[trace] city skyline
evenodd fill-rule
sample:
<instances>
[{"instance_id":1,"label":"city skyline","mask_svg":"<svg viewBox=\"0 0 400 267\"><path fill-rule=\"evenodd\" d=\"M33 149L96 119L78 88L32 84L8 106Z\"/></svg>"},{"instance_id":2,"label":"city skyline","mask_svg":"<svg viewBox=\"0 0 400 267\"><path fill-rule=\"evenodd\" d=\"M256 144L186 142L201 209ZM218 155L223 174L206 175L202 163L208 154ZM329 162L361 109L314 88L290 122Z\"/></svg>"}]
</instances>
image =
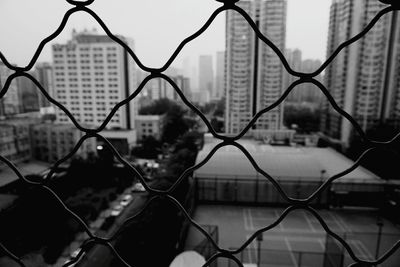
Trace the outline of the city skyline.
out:
<instances>
[{"instance_id":1,"label":"city skyline","mask_svg":"<svg viewBox=\"0 0 400 267\"><path fill-rule=\"evenodd\" d=\"M135 45L134 49L141 61L146 65L153 67L159 67L165 63L182 40L196 31L203 25L214 9L220 5L217 1L206 2L202 1L186 1L176 0L165 3L158 1L146 1L141 8L145 11L152 10L152 12L137 12L132 17L130 4L121 0L111 9L107 4L97 0L93 5L94 10L104 19L106 24L112 31L134 39ZM60 18L70 6L65 2L44 0L33 2L27 2L24 10L15 2L9 0L0 2L0 9L10 11L0 15L0 32L7 37L0 45L0 50L7 58L11 62L21 65L27 64L41 39L53 32L55 28L48 25L59 25ZM289 48L298 48L302 50L305 58L325 59L327 27L328 26L330 0L288 0L287 43ZM182 67L185 57L190 57L192 66L197 66L198 57L202 54L214 54L224 49L225 13L221 13L215 20L203 36L185 46L176 60L176 67ZM99 33L103 32L97 23L86 14L77 13L71 16L64 31L53 42L65 42L70 35L73 28L79 31L96 27ZM42 15L41 19L30 21L31 16L30 11L35 10L40 15L39 5L45 5L54 11ZM46 45L39 59L41 61L51 61L51 45ZM303 15L311 12L312 8L317 8L322 11L312 17ZM158 25L150 21L165 17L165 25ZM6 22L9 18L9 14L13 14L13 28L8 27ZM140 25L140 21L148 22L140 27L134 27L130 25ZM179 5L181 11L173 10L173 5ZM121 15L116 19L112 19L117 11ZM11 12L18 7L17 18L15 12ZM181 20L188 21L187 25L181 23ZM318 26L313 22L319 20ZM14 35L15 31L21 34ZM173 15L168 17L167 13ZM145 13L148 17L143 17ZM175 31L171 32L172 27ZM129 7L124 9L125 5Z\"/></svg>"}]
</instances>

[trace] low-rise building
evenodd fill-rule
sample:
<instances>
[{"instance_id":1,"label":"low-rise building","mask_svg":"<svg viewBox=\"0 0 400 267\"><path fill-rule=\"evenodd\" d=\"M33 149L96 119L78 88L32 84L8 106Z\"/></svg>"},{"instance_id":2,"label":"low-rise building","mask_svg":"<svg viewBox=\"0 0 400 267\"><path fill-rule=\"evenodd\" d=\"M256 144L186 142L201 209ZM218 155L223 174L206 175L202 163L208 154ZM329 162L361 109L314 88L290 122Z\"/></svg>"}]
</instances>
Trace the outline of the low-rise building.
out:
<instances>
[{"instance_id":1,"label":"low-rise building","mask_svg":"<svg viewBox=\"0 0 400 267\"><path fill-rule=\"evenodd\" d=\"M11 119L0 121L0 154L15 164L21 162L30 160L32 157L30 134L29 130L31 125L37 122L37 120L32 118L29 119L25 118L14 118L16 119ZM4 165L1 162L0 165Z\"/></svg>"},{"instance_id":2,"label":"low-rise building","mask_svg":"<svg viewBox=\"0 0 400 267\"><path fill-rule=\"evenodd\" d=\"M137 141L137 135L136 130L130 129L132 130L120 129L105 129L107 130L103 130L100 134L109 141L116 150L122 155L129 155L132 148L136 145ZM104 142L102 140L98 139L97 141L97 145L100 146L104 146Z\"/></svg>"},{"instance_id":3,"label":"low-rise building","mask_svg":"<svg viewBox=\"0 0 400 267\"><path fill-rule=\"evenodd\" d=\"M31 133L32 147L34 158L38 160L49 162L54 162L66 156L70 152L72 151L75 146L82 137L84 133L71 124L42 123L32 127ZM94 152L96 148L96 138L89 138L84 141L75 155L85 157L90 152Z\"/></svg>"},{"instance_id":4,"label":"low-rise building","mask_svg":"<svg viewBox=\"0 0 400 267\"><path fill-rule=\"evenodd\" d=\"M162 131L164 123L164 119L165 115L138 115L136 117L137 137L139 142L149 136L153 136L156 139L160 139L162 134Z\"/></svg>"},{"instance_id":5,"label":"low-rise building","mask_svg":"<svg viewBox=\"0 0 400 267\"><path fill-rule=\"evenodd\" d=\"M306 198L313 194L325 181L339 173L349 169L354 165L353 161L331 148L305 147L298 147L278 145L271 145L261 140L245 137L236 142L246 150L258 166L278 183L282 189L289 197ZM270 180L257 170L243 152L238 148L231 145L227 145L218 149L206 164L194 172L199 193L198 197L200 201L256 203L282 204L286 203ZM361 199L366 200L359 205L376 206L375 197L384 195L386 182L369 170L359 166L358 168L329 183L328 188L320 193L313 203L320 205L337 205L341 200L350 203L355 199ZM200 163L210 154L212 150L220 141L206 134L203 149L198 153L196 164Z\"/></svg>"}]
</instances>

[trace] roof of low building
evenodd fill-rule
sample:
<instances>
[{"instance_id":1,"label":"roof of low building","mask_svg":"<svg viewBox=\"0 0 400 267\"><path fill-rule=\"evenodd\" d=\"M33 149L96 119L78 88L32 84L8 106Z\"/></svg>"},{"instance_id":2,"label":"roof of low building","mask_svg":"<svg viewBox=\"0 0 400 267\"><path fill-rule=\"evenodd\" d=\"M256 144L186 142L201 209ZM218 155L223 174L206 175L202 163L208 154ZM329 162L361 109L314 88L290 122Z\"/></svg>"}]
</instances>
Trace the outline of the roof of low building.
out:
<instances>
[{"instance_id":1,"label":"roof of low building","mask_svg":"<svg viewBox=\"0 0 400 267\"><path fill-rule=\"evenodd\" d=\"M52 166L48 163L39 161L28 161L30 162L18 163L20 164L15 164L17 168L22 175L39 174ZM18 179L18 176L7 166L2 166L0 169L0 187L4 186Z\"/></svg>"},{"instance_id":2,"label":"roof of low building","mask_svg":"<svg viewBox=\"0 0 400 267\"><path fill-rule=\"evenodd\" d=\"M336 151L330 148L302 147L280 146L273 146L250 139L244 139L238 141L251 155L260 167L274 178L282 180L324 180L351 167L354 163L353 161ZM219 149L206 164L199 169L195 171L196 177L221 178L246 178L253 179L259 177L263 177L254 168L244 154L237 148L233 146L226 146ZM380 178L363 167L359 167L350 173L339 179L341 181L364 182L380 181ZM201 162L217 144L217 140L205 144L203 148L199 153L196 162L197 163Z\"/></svg>"}]
</instances>

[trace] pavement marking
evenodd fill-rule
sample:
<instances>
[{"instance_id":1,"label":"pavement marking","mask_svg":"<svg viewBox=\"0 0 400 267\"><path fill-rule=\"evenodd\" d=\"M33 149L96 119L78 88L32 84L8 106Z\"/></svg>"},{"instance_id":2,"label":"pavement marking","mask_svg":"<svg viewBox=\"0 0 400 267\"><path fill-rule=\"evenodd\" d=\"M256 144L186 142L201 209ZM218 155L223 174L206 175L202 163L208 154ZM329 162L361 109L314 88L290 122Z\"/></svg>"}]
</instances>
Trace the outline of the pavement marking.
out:
<instances>
[{"instance_id":1,"label":"pavement marking","mask_svg":"<svg viewBox=\"0 0 400 267\"><path fill-rule=\"evenodd\" d=\"M329 215L337 226L338 226L343 233L346 233L347 232L343 225L341 223L338 219L334 213L328 213Z\"/></svg>"},{"instance_id":2,"label":"pavement marking","mask_svg":"<svg viewBox=\"0 0 400 267\"><path fill-rule=\"evenodd\" d=\"M360 253L361 257L360 258L364 260L374 260L374 258L368 249L364 244L362 241L358 240L351 240L351 242L357 249Z\"/></svg>"},{"instance_id":3,"label":"pavement marking","mask_svg":"<svg viewBox=\"0 0 400 267\"><path fill-rule=\"evenodd\" d=\"M318 238L318 242L321 246L322 250L325 251L325 243L326 241L321 238Z\"/></svg>"},{"instance_id":4,"label":"pavement marking","mask_svg":"<svg viewBox=\"0 0 400 267\"><path fill-rule=\"evenodd\" d=\"M256 263L253 260L253 254L252 256L253 249L257 249L256 248L253 240L249 245L247 249L248 253L249 261L249 263ZM248 240L251 236L252 235L246 235L246 240Z\"/></svg>"},{"instance_id":5,"label":"pavement marking","mask_svg":"<svg viewBox=\"0 0 400 267\"><path fill-rule=\"evenodd\" d=\"M249 226L248 221L246 210L248 209L243 209L244 226L244 227L246 231L249 231L250 230L248 224Z\"/></svg>"},{"instance_id":6,"label":"pavement marking","mask_svg":"<svg viewBox=\"0 0 400 267\"><path fill-rule=\"evenodd\" d=\"M295 267L298 267L298 264L296 259L293 253L292 254L292 249L290 243L286 237L284 238L285 242L286 246L287 246L288 250L289 253L293 263Z\"/></svg>"},{"instance_id":7,"label":"pavement marking","mask_svg":"<svg viewBox=\"0 0 400 267\"><path fill-rule=\"evenodd\" d=\"M309 226L311 230L311 231L315 233L316 231L316 230L312 224L312 223L308 217L308 214L304 212L303 213L303 214L307 222L307 223Z\"/></svg>"},{"instance_id":8,"label":"pavement marking","mask_svg":"<svg viewBox=\"0 0 400 267\"><path fill-rule=\"evenodd\" d=\"M253 223L253 217L251 211L251 209L248 209L249 218L250 226L251 230L256 230Z\"/></svg>"},{"instance_id":9,"label":"pavement marking","mask_svg":"<svg viewBox=\"0 0 400 267\"><path fill-rule=\"evenodd\" d=\"M283 221L281 221L278 225L281 231L285 231L285 229L283 225ZM275 221L281 216L279 214L278 211L275 210L274 212L276 216Z\"/></svg>"},{"instance_id":10,"label":"pavement marking","mask_svg":"<svg viewBox=\"0 0 400 267\"><path fill-rule=\"evenodd\" d=\"M352 228L348 226L348 225L343 219L341 216L337 216L335 213L335 215L347 231L347 232L351 233L352 232Z\"/></svg>"}]
</instances>

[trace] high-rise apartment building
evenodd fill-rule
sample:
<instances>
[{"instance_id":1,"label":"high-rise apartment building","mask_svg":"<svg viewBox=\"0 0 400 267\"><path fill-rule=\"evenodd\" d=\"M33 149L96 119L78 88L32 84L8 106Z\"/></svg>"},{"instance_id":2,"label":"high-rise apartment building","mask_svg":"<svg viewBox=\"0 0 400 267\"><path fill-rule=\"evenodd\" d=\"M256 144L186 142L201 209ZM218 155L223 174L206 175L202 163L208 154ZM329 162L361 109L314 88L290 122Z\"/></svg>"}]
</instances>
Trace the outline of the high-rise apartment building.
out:
<instances>
[{"instance_id":1,"label":"high-rise apartment building","mask_svg":"<svg viewBox=\"0 0 400 267\"><path fill-rule=\"evenodd\" d=\"M35 65L35 76L36 78L46 91L51 97L54 97L54 93L53 72L53 68L50 63L44 62L43 63L39 63ZM42 108L48 107L51 105L47 98L40 92L38 95L39 100L39 107Z\"/></svg>"},{"instance_id":2,"label":"high-rise apartment building","mask_svg":"<svg viewBox=\"0 0 400 267\"><path fill-rule=\"evenodd\" d=\"M270 105L280 97L282 90L282 65L279 59L271 48L258 39L251 27L241 15L233 11L228 11L226 18L226 86L225 94L226 98L226 133L235 134L241 131L258 111ZM266 36L283 52L285 48L286 14L286 0L247 0L236 3L250 15L259 28L262 33ZM282 114L283 108L280 106L263 115L258 121L255 128L259 131L280 129L282 124Z\"/></svg>"},{"instance_id":3,"label":"high-rise apartment building","mask_svg":"<svg viewBox=\"0 0 400 267\"><path fill-rule=\"evenodd\" d=\"M16 80L18 89L20 105L19 110L20 108L20 113L35 112L39 111L39 95L41 95L41 93L34 83L29 79L25 77L18 77Z\"/></svg>"},{"instance_id":4,"label":"high-rise apartment building","mask_svg":"<svg viewBox=\"0 0 400 267\"><path fill-rule=\"evenodd\" d=\"M224 96L224 92L225 86L224 87L225 79L225 51L218 51L216 57L216 66L215 85L215 97L216 99L220 99Z\"/></svg>"},{"instance_id":5,"label":"high-rise apartment building","mask_svg":"<svg viewBox=\"0 0 400 267\"><path fill-rule=\"evenodd\" d=\"M201 55L199 58L199 76L198 74L199 80L199 91L208 91L208 92L210 96L215 96L213 80L214 81L213 60L212 55Z\"/></svg>"},{"instance_id":6,"label":"high-rise apartment building","mask_svg":"<svg viewBox=\"0 0 400 267\"><path fill-rule=\"evenodd\" d=\"M286 99L287 102L296 103L300 103L305 102L319 104L322 94L318 87L310 83L304 83L295 87L291 92ZM311 73L318 69L322 64L320 60L310 59L303 59L301 50L297 49L286 49L285 55L288 62L292 69L299 72L307 73ZM287 90L290 85L299 78L290 74L286 71L283 71L283 90ZM322 75L318 75L315 79L319 81L323 80L322 79Z\"/></svg>"},{"instance_id":7,"label":"high-rise apartment building","mask_svg":"<svg viewBox=\"0 0 400 267\"><path fill-rule=\"evenodd\" d=\"M134 61L122 47L107 36L85 31L78 33L74 31L72 35L72 39L65 44L56 44L52 46L53 54L53 70L55 98L69 110L80 123L97 126L101 125L113 107L118 103L129 96L136 88ZM130 101L129 103L121 107L115 114L107 126L108 128L129 129L134 129L134 124L135 108L134 101ZM68 123L69 119L62 110L56 109L57 123ZM120 35L119 38L131 47L133 41Z\"/></svg>"},{"instance_id":8,"label":"high-rise apartment building","mask_svg":"<svg viewBox=\"0 0 400 267\"><path fill-rule=\"evenodd\" d=\"M286 49L285 52L285 56L288 63L291 68L296 71L302 71L302 51L298 49ZM292 83L298 79L298 78L290 74L285 70L283 72L283 90L286 90ZM291 94L295 93L294 92L293 90Z\"/></svg>"},{"instance_id":9,"label":"high-rise apartment building","mask_svg":"<svg viewBox=\"0 0 400 267\"><path fill-rule=\"evenodd\" d=\"M38 122L36 121L38 120L18 118L0 121L0 152L2 156L3 156L15 164L23 161L27 161L31 159L32 155L30 133L30 126ZM0 163L0 167L4 165L3 163Z\"/></svg>"},{"instance_id":10,"label":"high-rise apartment building","mask_svg":"<svg viewBox=\"0 0 400 267\"><path fill-rule=\"evenodd\" d=\"M325 79L325 84L339 106L355 118L365 131L377 123L398 120L400 116L400 92L399 88L400 46L400 22L399 17L395 12L381 18L365 37L343 50L326 70ZM379 1L369 0L334 0L331 6L327 56L331 55L336 48L343 42L362 31L383 6ZM326 100L321 125L322 132L331 138L338 140L347 148L353 134L353 126L333 109Z\"/></svg>"}]
</instances>

